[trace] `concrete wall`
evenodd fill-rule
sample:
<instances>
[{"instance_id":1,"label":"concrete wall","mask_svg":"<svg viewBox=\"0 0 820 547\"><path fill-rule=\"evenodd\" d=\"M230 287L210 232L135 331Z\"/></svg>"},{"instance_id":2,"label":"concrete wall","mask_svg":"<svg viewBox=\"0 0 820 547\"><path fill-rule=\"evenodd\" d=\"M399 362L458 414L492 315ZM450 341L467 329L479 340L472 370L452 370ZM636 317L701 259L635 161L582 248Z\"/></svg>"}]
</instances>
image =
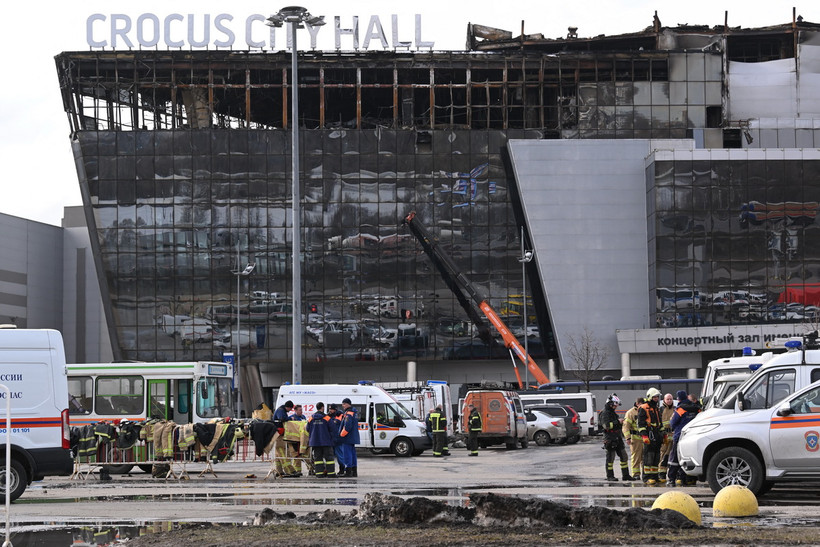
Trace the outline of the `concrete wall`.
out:
<instances>
[{"instance_id":1,"label":"concrete wall","mask_svg":"<svg viewBox=\"0 0 820 547\"><path fill-rule=\"evenodd\" d=\"M533 244L538 271L544 288L563 368L576 368L567 351L571 336L578 340L586 328L610 352L606 369L620 370L620 357L615 333L618 328L645 328L649 326L646 184L646 159L655 148L692 148L693 141L665 140L660 141L642 140L513 140L508 144Z\"/></svg>"}]
</instances>

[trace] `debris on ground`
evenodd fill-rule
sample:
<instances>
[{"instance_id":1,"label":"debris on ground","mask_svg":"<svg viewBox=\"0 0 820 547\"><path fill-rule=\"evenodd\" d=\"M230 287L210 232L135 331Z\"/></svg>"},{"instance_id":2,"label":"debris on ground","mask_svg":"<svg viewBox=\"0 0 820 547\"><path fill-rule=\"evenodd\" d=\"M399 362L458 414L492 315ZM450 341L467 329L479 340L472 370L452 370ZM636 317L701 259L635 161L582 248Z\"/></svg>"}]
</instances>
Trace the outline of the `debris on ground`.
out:
<instances>
[{"instance_id":1,"label":"debris on ground","mask_svg":"<svg viewBox=\"0 0 820 547\"><path fill-rule=\"evenodd\" d=\"M591 507L577 508L546 500L505 496L488 493L471 494L469 507L459 507L422 497L405 498L377 493L368 493L357 510L345 515L331 509L321 513L311 513L298 518L293 512L278 513L268 508L254 516L253 525L260 526L279 523L366 524L372 525L387 524L402 524L407 525L440 523L459 524L471 524L484 527L544 527L605 528L613 530L676 529L698 526L680 513L666 509L647 510L640 508L617 510L604 507Z\"/></svg>"}]
</instances>

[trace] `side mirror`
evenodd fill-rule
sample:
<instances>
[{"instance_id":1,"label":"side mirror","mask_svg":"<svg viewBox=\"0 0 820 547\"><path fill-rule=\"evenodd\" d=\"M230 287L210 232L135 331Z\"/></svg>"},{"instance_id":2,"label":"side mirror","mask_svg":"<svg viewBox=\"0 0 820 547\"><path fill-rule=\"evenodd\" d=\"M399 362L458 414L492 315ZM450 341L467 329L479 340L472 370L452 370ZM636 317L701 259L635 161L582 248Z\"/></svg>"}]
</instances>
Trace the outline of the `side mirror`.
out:
<instances>
[{"instance_id":1,"label":"side mirror","mask_svg":"<svg viewBox=\"0 0 820 547\"><path fill-rule=\"evenodd\" d=\"M789 403L782 403L778 408L776 414L779 416L788 416L792 414L794 412Z\"/></svg>"},{"instance_id":2,"label":"side mirror","mask_svg":"<svg viewBox=\"0 0 820 547\"><path fill-rule=\"evenodd\" d=\"M736 395L737 405L738 409L743 412L745 405L745 400L744 393L740 391L738 391Z\"/></svg>"},{"instance_id":3,"label":"side mirror","mask_svg":"<svg viewBox=\"0 0 820 547\"><path fill-rule=\"evenodd\" d=\"M199 385L200 389L200 396L203 400L208 398L208 390L207 385L205 381L200 381Z\"/></svg>"}]
</instances>

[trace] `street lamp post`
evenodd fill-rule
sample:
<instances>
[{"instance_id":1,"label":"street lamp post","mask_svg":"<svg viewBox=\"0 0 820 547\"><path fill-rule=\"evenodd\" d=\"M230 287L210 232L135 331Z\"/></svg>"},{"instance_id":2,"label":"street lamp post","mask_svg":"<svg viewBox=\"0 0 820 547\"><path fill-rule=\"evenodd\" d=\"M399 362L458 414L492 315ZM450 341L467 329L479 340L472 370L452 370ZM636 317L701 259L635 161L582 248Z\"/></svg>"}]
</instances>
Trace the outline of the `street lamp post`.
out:
<instances>
[{"instance_id":1,"label":"street lamp post","mask_svg":"<svg viewBox=\"0 0 820 547\"><path fill-rule=\"evenodd\" d=\"M525 250L524 229L522 225L521 230L521 256L517 259L522 265L522 284L523 316L524 344L525 351L529 356L528 349L528 314L527 305L526 282L526 264L532 261L535 253L531 250ZM526 366L525 371L526 385L528 385L528 368Z\"/></svg>"},{"instance_id":2,"label":"street lamp post","mask_svg":"<svg viewBox=\"0 0 820 547\"><path fill-rule=\"evenodd\" d=\"M292 380L294 384L301 383L302 375L302 363L301 268L301 228L298 122L298 83L297 30L303 22L310 26L320 26L325 24L323 16L312 16L305 7L289 6L282 9L267 19L267 26L281 27L286 23L290 24L291 34L291 105L292 175L292 225L293 229L292 246L292 341L293 348L292 367Z\"/></svg>"},{"instance_id":3,"label":"street lamp post","mask_svg":"<svg viewBox=\"0 0 820 547\"><path fill-rule=\"evenodd\" d=\"M240 311L240 282L242 277L249 277L255 268L255 263L248 263L244 269L240 271L240 264L239 243L237 243L237 256L236 269L230 272L236 276L237 284L236 321L236 343L235 370L237 394L237 408L236 417L240 419L243 408L243 404L241 392L240 358L241 346Z\"/></svg>"}]
</instances>

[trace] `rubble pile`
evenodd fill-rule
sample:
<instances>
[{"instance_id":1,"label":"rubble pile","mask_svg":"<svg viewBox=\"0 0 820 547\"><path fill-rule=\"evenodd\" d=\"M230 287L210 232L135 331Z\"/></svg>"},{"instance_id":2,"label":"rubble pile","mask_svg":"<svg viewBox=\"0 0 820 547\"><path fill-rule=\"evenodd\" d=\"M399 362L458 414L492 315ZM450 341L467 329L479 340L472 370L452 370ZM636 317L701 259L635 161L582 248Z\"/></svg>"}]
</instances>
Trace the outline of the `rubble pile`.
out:
<instances>
[{"instance_id":1,"label":"rubble pile","mask_svg":"<svg viewBox=\"0 0 820 547\"><path fill-rule=\"evenodd\" d=\"M298 517L292 512L278 513L267 507L253 518L253 526L281 523L308 524L415 524L448 523L471 524L483 527L543 527L624 530L640 530L694 528L699 526L680 513L666 509L647 510L640 508L617 510L604 507L590 507L578 508L545 500L500 496L492 493L470 495L470 508L458 507L422 497L404 498L376 493L366 495L358 510L345 515L333 509Z\"/></svg>"}]
</instances>

